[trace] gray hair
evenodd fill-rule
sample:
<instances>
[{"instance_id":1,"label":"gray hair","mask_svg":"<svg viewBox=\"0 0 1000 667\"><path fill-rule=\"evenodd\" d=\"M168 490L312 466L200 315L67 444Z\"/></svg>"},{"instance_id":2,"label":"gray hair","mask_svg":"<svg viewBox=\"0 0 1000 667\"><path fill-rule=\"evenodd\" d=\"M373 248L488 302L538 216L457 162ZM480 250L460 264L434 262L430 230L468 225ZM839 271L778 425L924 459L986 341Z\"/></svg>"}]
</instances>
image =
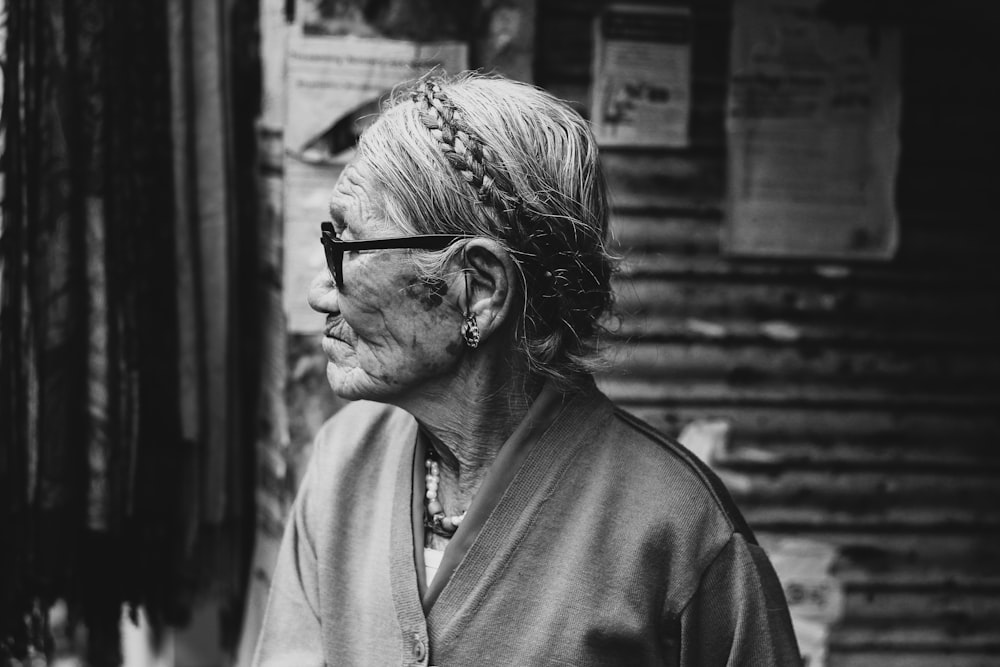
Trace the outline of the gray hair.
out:
<instances>
[{"instance_id":1,"label":"gray hair","mask_svg":"<svg viewBox=\"0 0 1000 667\"><path fill-rule=\"evenodd\" d=\"M609 206L597 146L586 122L566 104L543 90L495 75L466 72L450 78L432 74L398 90L360 140L358 155L378 176L384 215L401 229L420 234L443 233L493 238L510 254L519 272L521 305L513 326L514 345L522 354L530 370L566 385L594 369L596 342L602 316L609 310L613 299L610 281L616 262L607 249ZM463 246L460 242L421 261L426 279L438 278Z\"/></svg>"}]
</instances>

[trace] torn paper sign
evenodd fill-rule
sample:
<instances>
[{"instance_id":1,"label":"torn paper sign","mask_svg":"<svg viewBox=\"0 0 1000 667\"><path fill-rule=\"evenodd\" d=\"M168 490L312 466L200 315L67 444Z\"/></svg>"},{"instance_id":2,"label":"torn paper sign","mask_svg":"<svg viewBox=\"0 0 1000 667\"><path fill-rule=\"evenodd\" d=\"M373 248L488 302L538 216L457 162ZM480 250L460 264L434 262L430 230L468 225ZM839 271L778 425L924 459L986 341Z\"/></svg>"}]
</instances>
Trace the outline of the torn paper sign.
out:
<instances>
[{"instance_id":1,"label":"torn paper sign","mask_svg":"<svg viewBox=\"0 0 1000 667\"><path fill-rule=\"evenodd\" d=\"M437 66L452 74L467 68L467 46L460 42L418 43L409 41L341 36L308 36L294 30L289 39L287 61L285 149L288 154L306 162L344 163L351 159L357 136L378 110L380 101L399 83L415 78Z\"/></svg>"},{"instance_id":2,"label":"torn paper sign","mask_svg":"<svg viewBox=\"0 0 1000 667\"><path fill-rule=\"evenodd\" d=\"M761 536L760 543L767 553L782 584L793 620L804 619L829 625L843 617L845 606L845 596L844 585L832 572L839 554L836 546L822 541L803 538Z\"/></svg>"}]
</instances>

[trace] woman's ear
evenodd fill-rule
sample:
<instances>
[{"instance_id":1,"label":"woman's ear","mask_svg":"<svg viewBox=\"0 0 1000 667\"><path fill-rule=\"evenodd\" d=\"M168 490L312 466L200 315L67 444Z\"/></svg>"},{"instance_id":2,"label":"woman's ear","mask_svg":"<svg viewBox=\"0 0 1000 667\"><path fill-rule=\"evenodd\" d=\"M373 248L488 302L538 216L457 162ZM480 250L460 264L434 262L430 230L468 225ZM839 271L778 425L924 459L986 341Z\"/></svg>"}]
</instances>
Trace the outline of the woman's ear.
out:
<instances>
[{"instance_id":1,"label":"woman's ear","mask_svg":"<svg viewBox=\"0 0 1000 667\"><path fill-rule=\"evenodd\" d=\"M491 239L478 238L468 241L462 253L460 265L463 273L458 286L460 296L459 303L463 316L472 314L480 331L481 338L485 340L502 327L509 318L513 308L517 273L517 268L510 254L498 243Z\"/></svg>"}]
</instances>

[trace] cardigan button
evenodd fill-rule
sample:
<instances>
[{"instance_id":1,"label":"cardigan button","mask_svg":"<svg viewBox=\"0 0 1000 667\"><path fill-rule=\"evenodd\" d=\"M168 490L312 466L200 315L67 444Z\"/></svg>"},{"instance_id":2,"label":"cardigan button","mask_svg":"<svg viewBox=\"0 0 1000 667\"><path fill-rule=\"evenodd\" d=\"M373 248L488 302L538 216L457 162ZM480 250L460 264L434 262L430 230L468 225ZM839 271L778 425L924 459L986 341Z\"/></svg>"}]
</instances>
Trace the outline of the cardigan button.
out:
<instances>
[{"instance_id":1,"label":"cardigan button","mask_svg":"<svg viewBox=\"0 0 1000 667\"><path fill-rule=\"evenodd\" d=\"M423 661L427 655L427 650L425 644L418 635L414 635L414 645L413 649L414 657L419 661Z\"/></svg>"}]
</instances>

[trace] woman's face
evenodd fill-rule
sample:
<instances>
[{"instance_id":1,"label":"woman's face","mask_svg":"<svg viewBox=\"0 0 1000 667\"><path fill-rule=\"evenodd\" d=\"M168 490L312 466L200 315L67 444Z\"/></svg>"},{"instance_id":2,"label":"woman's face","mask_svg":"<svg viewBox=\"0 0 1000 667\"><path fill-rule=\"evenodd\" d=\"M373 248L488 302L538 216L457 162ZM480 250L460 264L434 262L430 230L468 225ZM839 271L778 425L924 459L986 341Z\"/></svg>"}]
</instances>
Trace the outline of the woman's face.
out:
<instances>
[{"instance_id":1,"label":"woman's face","mask_svg":"<svg viewBox=\"0 0 1000 667\"><path fill-rule=\"evenodd\" d=\"M327 314L322 346L328 358L327 375L334 392L345 399L367 399L394 403L426 382L454 371L463 350L460 334L461 316L455 296L449 293L457 283L453 280L429 286L419 279L411 254L410 250L379 250L343 254L343 290L338 290L329 271L325 268L312 280L308 300L313 310ZM336 185L331 200L331 219L342 240L356 240L408 235L387 221L380 213L376 198L377 182L366 164L358 162L346 167Z\"/></svg>"}]
</instances>

